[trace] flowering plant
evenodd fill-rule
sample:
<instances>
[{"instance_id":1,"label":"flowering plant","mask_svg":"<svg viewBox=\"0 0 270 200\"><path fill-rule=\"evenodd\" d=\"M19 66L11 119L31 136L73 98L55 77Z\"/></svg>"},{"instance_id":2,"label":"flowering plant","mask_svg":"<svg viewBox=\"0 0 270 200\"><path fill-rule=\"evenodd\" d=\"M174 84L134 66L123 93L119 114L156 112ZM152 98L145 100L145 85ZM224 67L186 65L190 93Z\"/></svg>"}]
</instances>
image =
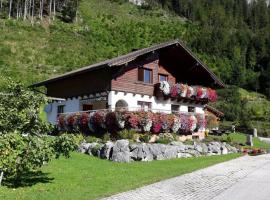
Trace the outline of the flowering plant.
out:
<instances>
[{"instance_id":1,"label":"flowering plant","mask_svg":"<svg viewBox=\"0 0 270 200\"><path fill-rule=\"evenodd\" d=\"M162 81L160 84L160 89L165 95L169 95L170 93L170 86L168 82L166 81Z\"/></svg>"},{"instance_id":2,"label":"flowering plant","mask_svg":"<svg viewBox=\"0 0 270 200\"><path fill-rule=\"evenodd\" d=\"M193 96L195 92L194 91L193 87L189 86L187 88L187 93L186 97L190 98L191 97Z\"/></svg>"},{"instance_id":3,"label":"flowering plant","mask_svg":"<svg viewBox=\"0 0 270 200\"><path fill-rule=\"evenodd\" d=\"M82 113L79 117L79 121L81 126L84 127L88 125L89 119L89 115L86 113Z\"/></svg>"},{"instance_id":4,"label":"flowering plant","mask_svg":"<svg viewBox=\"0 0 270 200\"><path fill-rule=\"evenodd\" d=\"M206 120L205 116L202 114L197 114L196 118L197 116L197 123L198 129L205 129L207 123Z\"/></svg>"},{"instance_id":5,"label":"flowering plant","mask_svg":"<svg viewBox=\"0 0 270 200\"><path fill-rule=\"evenodd\" d=\"M152 124L152 113L148 112L140 112L139 114L139 118L140 122L139 122L141 129L145 132L149 132L151 130Z\"/></svg>"},{"instance_id":6,"label":"flowering plant","mask_svg":"<svg viewBox=\"0 0 270 200\"><path fill-rule=\"evenodd\" d=\"M179 130L181 126L180 119L179 117L175 116L174 116L172 128L171 129L173 133L177 133Z\"/></svg>"},{"instance_id":7,"label":"flowering plant","mask_svg":"<svg viewBox=\"0 0 270 200\"><path fill-rule=\"evenodd\" d=\"M102 128L106 128L105 123L106 120L105 116L106 118L106 113L103 111L98 111L94 113L93 118L93 122L96 126L100 126Z\"/></svg>"},{"instance_id":8,"label":"flowering plant","mask_svg":"<svg viewBox=\"0 0 270 200\"><path fill-rule=\"evenodd\" d=\"M216 91L210 88L208 88L207 91L209 100L212 102L215 102L217 100L217 96Z\"/></svg>"},{"instance_id":9,"label":"flowering plant","mask_svg":"<svg viewBox=\"0 0 270 200\"><path fill-rule=\"evenodd\" d=\"M180 84L180 96L182 97L186 97L187 93L187 88L188 86L184 84Z\"/></svg>"},{"instance_id":10,"label":"flowering plant","mask_svg":"<svg viewBox=\"0 0 270 200\"><path fill-rule=\"evenodd\" d=\"M133 112L130 112L125 115L127 124L128 124L128 126L135 129L138 128L139 123L139 119L137 113Z\"/></svg>"},{"instance_id":11,"label":"flowering plant","mask_svg":"<svg viewBox=\"0 0 270 200\"><path fill-rule=\"evenodd\" d=\"M125 119L126 121L125 114L122 112L117 112L115 113L116 117L116 122L119 128L122 129L125 127Z\"/></svg>"},{"instance_id":12,"label":"flowering plant","mask_svg":"<svg viewBox=\"0 0 270 200\"><path fill-rule=\"evenodd\" d=\"M65 116L63 115L59 115L57 121L57 125L60 130L64 130L65 128L65 123L66 125L65 120Z\"/></svg>"}]
</instances>

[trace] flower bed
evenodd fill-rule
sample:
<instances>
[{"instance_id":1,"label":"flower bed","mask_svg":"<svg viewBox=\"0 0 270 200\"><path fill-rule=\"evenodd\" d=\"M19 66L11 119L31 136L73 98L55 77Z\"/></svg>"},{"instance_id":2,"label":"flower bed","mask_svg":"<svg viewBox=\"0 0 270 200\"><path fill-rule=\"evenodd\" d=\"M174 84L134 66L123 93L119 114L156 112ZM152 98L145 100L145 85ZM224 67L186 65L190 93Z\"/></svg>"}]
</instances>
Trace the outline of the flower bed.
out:
<instances>
[{"instance_id":1,"label":"flower bed","mask_svg":"<svg viewBox=\"0 0 270 200\"><path fill-rule=\"evenodd\" d=\"M159 90L163 93L163 95L172 97L173 98L180 98L178 97L185 98L202 99L206 99L212 102L214 102L217 100L217 96L216 91L210 88L206 88L198 86L189 86L185 84L179 83L171 85L166 81L162 81L159 86Z\"/></svg>"},{"instance_id":2,"label":"flower bed","mask_svg":"<svg viewBox=\"0 0 270 200\"><path fill-rule=\"evenodd\" d=\"M115 111L117 112L103 111L98 111L90 113L78 113L74 114L60 115L58 119L58 129L61 131L67 131L72 132L80 130L81 132L86 130L92 132L103 130L103 131L114 132L119 131L125 129L133 129L139 132L150 132L154 134L165 133L191 133L199 129L201 130L206 127L206 123L205 116L201 114L194 115L187 113L173 114L157 113L141 111L129 112L123 112Z\"/></svg>"}]
</instances>

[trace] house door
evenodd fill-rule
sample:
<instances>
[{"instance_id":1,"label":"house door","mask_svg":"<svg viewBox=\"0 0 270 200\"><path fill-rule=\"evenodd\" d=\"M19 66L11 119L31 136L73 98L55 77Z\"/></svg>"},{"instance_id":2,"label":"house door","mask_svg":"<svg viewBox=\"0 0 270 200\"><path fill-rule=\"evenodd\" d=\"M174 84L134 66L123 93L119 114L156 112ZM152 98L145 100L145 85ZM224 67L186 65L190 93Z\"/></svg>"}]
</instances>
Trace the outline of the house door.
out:
<instances>
[{"instance_id":1,"label":"house door","mask_svg":"<svg viewBox=\"0 0 270 200\"><path fill-rule=\"evenodd\" d=\"M83 111L86 111L93 110L93 105L91 104L83 104Z\"/></svg>"}]
</instances>

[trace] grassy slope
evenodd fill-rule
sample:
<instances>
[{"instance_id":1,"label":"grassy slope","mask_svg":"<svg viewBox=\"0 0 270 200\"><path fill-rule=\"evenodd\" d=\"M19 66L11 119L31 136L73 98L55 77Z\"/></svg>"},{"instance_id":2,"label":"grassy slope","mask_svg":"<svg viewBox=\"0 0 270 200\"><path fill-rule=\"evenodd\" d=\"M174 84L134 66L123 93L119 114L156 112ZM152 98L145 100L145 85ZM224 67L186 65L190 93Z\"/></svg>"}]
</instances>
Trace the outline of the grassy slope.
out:
<instances>
[{"instance_id":1,"label":"grassy slope","mask_svg":"<svg viewBox=\"0 0 270 200\"><path fill-rule=\"evenodd\" d=\"M53 180L49 180L49 183L42 183L42 181L34 186L14 189L4 187L0 187L0 199L10 200L14 200L18 199L23 200L30 200L37 199L41 200L50 199L52 200L57 199L66 199L64 200L73 199L79 200L86 199L95 199L107 196L124 191L172 177L176 176L209 166L217 163L222 162L238 157L238 154L234 154L223 156L202 157L198 158L179 159L162 161L155 161L147 163L132 163L128 164L120 163L113 163L108 161L102 160L82 154L74 153L70 159L65 159L55 160L47 166L43 167L42 171L49 174L47 175Z\"/></svg>"},{"instance_id":2,"label":"grassy slope","mask_svg":"<svg viewBox=\"0 0 270 200\"><path fill-rule=\"evenodd\" d=\"M83 0L80 6L80 12L81 18L78 23L70 24L62 23L58 21L51 25L45 22L32 26L27 22L8 20L0 20L0 74L8 75L27 84L53 76L67 71L122 54L129 52L134 48L140 48L148 46L152 44L176 38L182 38L189 37L186 33L188 25L179 18L161 10L149 11L143 11L131 4L127 3L121 4L115 3L105 0Z\"/></svg>"}]
</instances>

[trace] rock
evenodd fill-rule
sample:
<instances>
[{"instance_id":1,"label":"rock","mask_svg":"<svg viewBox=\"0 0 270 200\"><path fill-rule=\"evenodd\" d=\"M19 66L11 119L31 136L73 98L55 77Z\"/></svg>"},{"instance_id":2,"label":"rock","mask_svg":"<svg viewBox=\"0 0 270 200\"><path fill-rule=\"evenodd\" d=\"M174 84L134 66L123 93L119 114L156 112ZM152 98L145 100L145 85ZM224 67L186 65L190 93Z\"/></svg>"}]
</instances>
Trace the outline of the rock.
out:
<instances>
[{"instance_id":1,"label":"rock","mask_svg":"<svg viewBox=\"0 0 270 200\"><path fill-rule=\"evenodd\" d=\"M159 136L155 135L151 136L151 137L149 141L149 143L155 143L159 138Z\"/></svg>"},{"instance_id":2,"label":"rock","mask_svg":"<svg viewBox=\"0 0 270 200\"><path fill-rule=\"evenodd\" d=\"M129 145L129 141L127 140L117 140L113 148L112 157L111 156L112 161L119 162L129 162L131 161Z\"/></svg>"},{"instance_id":3,"label":"rock","mask_svg":"<svg viewBox=\"0 0 270 200\"><path fill-rule=\"evenodd\" d=\"M177 147L177 151L178 153L183 152L186 150L186 146L181 142L180 141L178 142L174 141L170 143L172 145Z\"/></svg>"},{"instance_id":4,"label":"rock","mask_svg":"<svg viewBox=\"0 0 270 200\"><path fill-rule=\"evenodd\" d=\"M177 156L177 158L186 158L193 157L191 154L187 153L178 153Z\"/></svg>"},{"instance_id":5,"label":"rock","mask_svg":"<svg viewBox=\"0 0 270 200\"><path fill-rule=\"evenodd\" d=\"M189 149L185 151L187 152L185 153L187 153L195 157L198 157L202 155L196 150L194 149Z\"/></svg>"},{"instance_id":6,"label":"rock","mask_svg":"<svg viewBox=\"0 0 270 200\"><path fill-rule=\"evenodd\" d=\"M222 145L221 148L221 154L224 155L228 154L228 150L225 145Z\"/></svg>"},{"instance_id":7,"label":"rock","mask_svg":"<svg viewBox=\"0 0 270 200\"><path fill-rule=\"evenodd\" d=\"M252 146L253 146L253 136L251 135L247 135L246 142L247 145Z\"/></svg>"},{"instance_id":8,"label":"rock","mask_svg":"<svg viewBox=\"0 0 270 200\"><path fill-rule=\"evenodd\" d=\"M87 153L90 155L91 155L95 156L100 157L102 147L103 146L98 143L90 143Z\"/></svg>"},{"instance_id":9,"label":"rock","mask_svg":"<svg viewBox=\"0 0 270 200\"><path fill-rule=\"evenodd\" d=\"M81 143L80 146L79 146L77 151L81 153L86 153L91 145L90 143Z\"/></svg>"},{"instance_id":10,"label":"rock","mask_svg":"<svg viewBox=\"0 0 270 200\"><path fill-rule=\"evenodd\" d=\"M104 159L110 160L112 156L113 151L114 143L110 141L107 141L103 146L101 149L101 152L100 157Z\"/></svg>"},{"instance_id":11,"label":"rock","mask_svg":"<svg viewBox=\"0 0 270 200\"><path fill-rule=\"evenodd\" d=\"M178 150L179 149L175 146L172 146L166 145L165 150L163 155L164 159L170 159L177 158Z\"/></svg>"},{"instance_id":12,"label":"rock","mask_svg":"<svg viewBox=\"0 0 270 200\"><path fill-rule=\"evenodd\" d=\"M149 150L152 155L154 160L164 160L164 156L163 154L165 151L165 146L167 145L161 144L150 144L148 145L149 149Z\"/></svg>"},{"instance_id":13,"label":"rock","mask_svg":"<svg viewBox=\"0 0 270 200\"><path fill-rule=\"evenodd\" d=\"M221 144L217 142L210 142L208 145L208 153L222 154L221 153Z\"/></svg>"}]
</instances>

